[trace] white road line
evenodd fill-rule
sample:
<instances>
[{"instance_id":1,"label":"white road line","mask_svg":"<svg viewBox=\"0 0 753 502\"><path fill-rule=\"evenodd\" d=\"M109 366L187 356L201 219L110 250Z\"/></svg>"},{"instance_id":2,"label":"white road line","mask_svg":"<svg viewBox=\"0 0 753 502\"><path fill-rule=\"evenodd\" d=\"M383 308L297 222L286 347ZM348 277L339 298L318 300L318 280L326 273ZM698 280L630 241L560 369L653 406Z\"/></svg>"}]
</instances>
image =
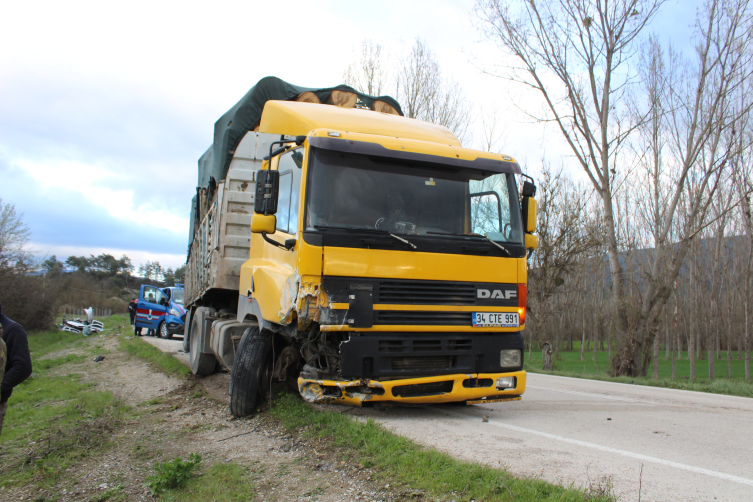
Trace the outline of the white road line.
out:
<instances>
[{"instance_id":1,"label":"white road line","mask_svg":"<svg viewBox=\"0 0 753 502\"><path fill-rule=\"evenodd\" d=\"M634 399L625 397L611 396L603 394L597 393L586 392L549 388L527 384L526 388L541 390L559 393L563 393L583 396L616 401L621 401L635 403L656 404L655 402L638 399Z\"/></svg>"},{"instance_id":2,"label":"white road line","mask_svg":"<svg viewBox=\"0 0 753 502\"><path fill-rule=\"evenodd\" d=\"M507 424L490 419L487 424L515 431L539 436L584 447L620 455L675 468L695 473L701 474L739 483L753 487L753 480L720 472L685 464L650 456L588 442L548 433ZM435 412L444 413L462 418L471 419L477 419L478 417L445 409L440 410L436 408L431 407Z\"/></svg>"}]
</instances>

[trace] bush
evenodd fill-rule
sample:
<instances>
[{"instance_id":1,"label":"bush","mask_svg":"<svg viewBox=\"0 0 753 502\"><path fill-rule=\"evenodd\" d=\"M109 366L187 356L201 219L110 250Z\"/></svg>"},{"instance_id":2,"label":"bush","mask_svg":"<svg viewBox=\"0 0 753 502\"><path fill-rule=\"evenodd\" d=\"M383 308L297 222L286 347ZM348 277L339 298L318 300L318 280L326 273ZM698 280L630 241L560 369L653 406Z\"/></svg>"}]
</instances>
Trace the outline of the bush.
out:
<instances>
[{"instance_id":1,"label":"bush","mask_svg":"<svg viewBox=\"0 0 753 502\"><path fill-rule=\"evenodd\" d=\"M43 277L29 275L24 267L0 267L0 304L2 304L2 313L23 326L26 331L39 330L45 330L51 327L54 317L55 295L46 285Z\"/></svg>"},{"instance_id":2,"label":"bush","mask_svg":"<svg viewBox=\"0 0 753 502\"><path fill-rule=\"evenodd\" d=\"M156 495L169 489L179 488L184 486L187 481L192 477L194 471L198 466L202 459L200 455L196 453L189 454L187 462L177 457L171 461L161 463L157 462L154 467L155 473L147 477L146 485L150 489L152 494Z\"/></svg>"}]
</instances>

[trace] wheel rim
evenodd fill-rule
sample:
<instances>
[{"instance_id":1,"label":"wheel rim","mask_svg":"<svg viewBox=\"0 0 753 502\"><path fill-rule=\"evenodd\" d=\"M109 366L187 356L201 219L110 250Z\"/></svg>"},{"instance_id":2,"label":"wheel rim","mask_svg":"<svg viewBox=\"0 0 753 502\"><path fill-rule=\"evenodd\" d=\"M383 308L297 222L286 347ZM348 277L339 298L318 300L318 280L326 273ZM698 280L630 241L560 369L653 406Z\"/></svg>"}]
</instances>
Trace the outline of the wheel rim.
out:
<instances>
[{"instance_id":1,"label":"wheel rim","mask_svg":"<svg viewBox=\"0 0 753 502\"><path fill-rule=\"evenodd\" d=\"M163 338L167 338L168 332L167 334L167 329L165 323L163 322L160 327L160 333Z\"/></svg>"}]
</instances>

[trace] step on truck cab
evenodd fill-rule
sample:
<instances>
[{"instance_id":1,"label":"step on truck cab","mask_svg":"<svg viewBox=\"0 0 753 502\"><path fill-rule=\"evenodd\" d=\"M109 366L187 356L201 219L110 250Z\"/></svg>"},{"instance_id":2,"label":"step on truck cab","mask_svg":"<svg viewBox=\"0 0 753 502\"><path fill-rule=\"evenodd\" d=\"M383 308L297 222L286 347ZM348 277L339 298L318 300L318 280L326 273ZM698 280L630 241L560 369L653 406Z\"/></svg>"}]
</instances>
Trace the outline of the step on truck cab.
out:
<instances>
[{"instance_id":1,"label":"step on truck cab","mask_svg":"<svg viewBox=\"0 0 753 502\"><path fill-rule=\"evenodd\" d=\"M186 284L187 319L185 337L194 374L211 374L218 364L231 372L230 411L237 416L253 413L260 398L268 394L272 380L292 384L306 401L364 405L384 401L404 403L486 402L519 399L525 388L523 357L527 283L527 251L537 247L535 185L515 177L523 174L515 160L509 156L467 149L444 127L404 117L392 98L367 96L345 86L326 89L301 88L270 78L261 81L215 125L215 143L200 161L200 183L194 205Z\"/></svg>"}]
</instances>

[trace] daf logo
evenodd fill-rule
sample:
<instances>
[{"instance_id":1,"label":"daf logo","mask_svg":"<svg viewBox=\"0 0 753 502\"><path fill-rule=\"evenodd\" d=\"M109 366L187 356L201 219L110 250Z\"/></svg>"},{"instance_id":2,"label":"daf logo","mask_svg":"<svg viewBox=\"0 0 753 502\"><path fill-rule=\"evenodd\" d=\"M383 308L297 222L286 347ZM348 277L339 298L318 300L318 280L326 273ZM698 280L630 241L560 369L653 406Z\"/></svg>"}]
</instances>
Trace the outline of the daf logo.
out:
<instances>
[{"instance_id":1,"label":"daf logo","mask_svg":"<svg viewBox=\"0 0 753 502\"><path fill-rule=\"evenodd\" d=\"M482 289L477 289L477 298L484 299L495 299L508 300L517 297L517 292L513 290L501 291L503 290L493 290L493 291Z\"/></svg>"}]
</instances>

